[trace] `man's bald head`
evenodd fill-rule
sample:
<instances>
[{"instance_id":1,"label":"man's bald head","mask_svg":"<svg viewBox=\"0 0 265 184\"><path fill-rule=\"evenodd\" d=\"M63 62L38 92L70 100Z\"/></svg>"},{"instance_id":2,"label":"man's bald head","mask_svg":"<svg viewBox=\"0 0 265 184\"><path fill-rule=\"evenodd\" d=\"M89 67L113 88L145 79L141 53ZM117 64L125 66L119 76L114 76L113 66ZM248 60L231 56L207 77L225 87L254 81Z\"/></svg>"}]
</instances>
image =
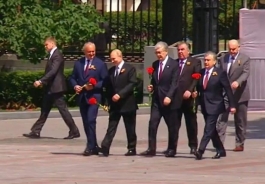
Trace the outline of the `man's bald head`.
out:
<instances>
[{"instance_id":1,"label":"man's bald head","mask_svg":"<svg viewBox=\"0 0 265 184\"><path fill-rule=\"evenodd\" d=\"M240 49L240 46L238 41L234 39L230 40L228 43L228 47L230 55L235 57L238 53Z\"/></svg>"}]
</instances>

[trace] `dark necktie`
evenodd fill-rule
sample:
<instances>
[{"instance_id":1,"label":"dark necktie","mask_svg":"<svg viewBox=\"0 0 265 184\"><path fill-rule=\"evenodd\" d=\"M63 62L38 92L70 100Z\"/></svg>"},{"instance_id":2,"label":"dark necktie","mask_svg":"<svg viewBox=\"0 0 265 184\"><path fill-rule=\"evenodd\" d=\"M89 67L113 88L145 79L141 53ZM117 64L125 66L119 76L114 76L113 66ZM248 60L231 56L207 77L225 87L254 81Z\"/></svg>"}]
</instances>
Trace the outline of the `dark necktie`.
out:
<instances>
[{"instance_id":1,"label":"dark necktie","mask_svg":"<svg viewBox=\"0 0 265 184\"><path fill-rule=\"evenodd\" d=\"M228 75L230 75L231 69L235 58L232 56L230 60L230 64L231 62L229 70L228 71Z\"/></svg>"},{"instance_id":2,"label":"dark necktie","mask_svg":"<svg viewBox=\"0 0 265 184\"><path fill-rule=\"evenodd\" d=\"M206 89L208 83L209 77L209 71L207 71L203 82L203 88Z\"/></svg>"},{"instance_id":3,"label":"dark necktie","mask_svg":"<svg viewBox=\"0 0 265 184\"><path fill-rule=\"evenodd\" d=\"M114 78L115 83L119 75L119 67L117 66L115 70L114 77Z\"/></svg>"},{"instance_id":4,"label":"dark necktie","mask_svg":"<svg viewBox=\"0 0 265 184\"><path fill-rule=\"evenodd\" d=\"M87 59L87 63L84 73L85 71L85 75L89 74L88 73L90 61L88 60Z\"/></svg>"},{"instance_id":5,"label":"dark necktie","mask_svg":"<svg viewBox=\"0 0 265 184\"><path fill-rule=\"evenodd\" d=\"M119 73L119 67L116 67L115 72L115 77L117 77Z\"/></svg>"},{"instance_id":6,"label":"dark necktie","mask_svg":"<svg viewBox=\"0 0 265 184\"><path fill-rule=\"evenodd\" d=\"M158 79L159 81L162 75L163 69L163 63L161 61L160 63L159 72Z\"/></svg>"},{"instance_id":7,"label":"dark necktie","mask_svg":"<svg viewBox=\"0 0 265 184\"><path fill-rule=\"evenodd\" d=\"M182 68L184 63L183 60L180 60L179 67L179 72L181 75Z\"/></svg>"}]
</instances>

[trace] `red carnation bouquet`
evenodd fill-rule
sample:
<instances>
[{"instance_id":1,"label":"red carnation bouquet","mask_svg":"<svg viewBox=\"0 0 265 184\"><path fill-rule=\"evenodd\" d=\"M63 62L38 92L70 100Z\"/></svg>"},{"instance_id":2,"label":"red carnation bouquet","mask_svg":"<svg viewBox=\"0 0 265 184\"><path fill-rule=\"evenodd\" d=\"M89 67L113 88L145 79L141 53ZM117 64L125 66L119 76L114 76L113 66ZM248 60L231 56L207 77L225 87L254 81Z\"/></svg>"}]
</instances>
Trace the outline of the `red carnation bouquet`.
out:
<instances>
[{"instance_id":1,"label":"red carnation bouquet","mask_svg":"<svg viewBox=\"0 0 265 184\"><path fill-rule=\"evenodd\" d=\"M109 110L107 106L102 105L99 103L98 103L96 98L92 97L93 98L88 99L88 104L91 105L97 105L101 107L104 111L108 112Z\"/></svg>"},{"instance_id":2,"label":"red carnation bouquet","mask_svg":"<svg viewBox=\"0 0 265 184\"><path fill-rule=\"evenodd\" d=\"M81 87L82 89L89 85L92 85L93 87L97 84L97 80L94 78L89 78L88 82ZM68 100L71 101L72 101L74 97L78 94L80 93L76 93Z\"/></svg>"},{"instance_id":3,"label":"red carnation bouquet","mask_svg":"<svg viewBox=\"0 0 265 184\"><path fill-rule=\"evenodd\" d=\"M192 73L192 78L196 80L199 80L201 78L201 74L199 73L194 73L193 75ZM196 113L196 98L194 98L193 107L193 112ZM195 92L196 90L196 86L194 90Z\"/></svg>"},{"instance_id":4,"label":"red carnation bouquet","mask_svg":"<svg viewBox=\"0 0 265 184\"><path fill-rule=\"evenodd\" d=\"M154 70L154 68L152 67L148 67L146 70L149 76L150 82L151 84L152 77ZM151 100L152 96L151 97L152 93L153 92L149 93L149 104L151 104Z\"/></svg>"}]
</instances>

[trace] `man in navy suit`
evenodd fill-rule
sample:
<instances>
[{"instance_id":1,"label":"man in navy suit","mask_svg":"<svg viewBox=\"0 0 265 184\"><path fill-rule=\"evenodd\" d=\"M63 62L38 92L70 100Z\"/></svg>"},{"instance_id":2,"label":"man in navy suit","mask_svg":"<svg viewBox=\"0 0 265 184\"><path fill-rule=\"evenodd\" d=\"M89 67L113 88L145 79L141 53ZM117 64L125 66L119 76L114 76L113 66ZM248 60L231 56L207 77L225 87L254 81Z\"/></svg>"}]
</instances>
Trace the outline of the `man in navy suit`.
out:
<instances>
[{"instance_id":1,"label":"man in navy suit","mask_svg":"<svg viewBox=\"0 0 265 184\"><path fill-rule=\"evenodd\" d=\"M85 56L76 62L71 76L70 78L70 82L74 89L78 95L78 102L85 132L87 137L87 146L83 154L85 156L98 155L97 147L96 128L96 120L98 112L98 105L92 105L88 104L88 99L92 98L92 97L96 98L97 102L100 103L101 101L101 97L103 86L103 82L107 76L108 72L106 64L101 60L95 56L96 50L95 44L91 42L88 42L84 45L83 50ZM88 82L90 78L96 79L97 83L95 86L91 85L88 85L84 88L81 87Z\"/></svg>"},{"instance_id":2,"label":"man in navy suit","mask_svg":"<svg viewBox=\"0 0 265 184\"><path fill-rule=\"evenodd\" d=\"M225 90L229 101L230 110L231 114L236 112L235 106L235 102L233 96L232 90L226 72L219 68L215 68L216 60L216 54L212 52L206 52L204 59L205 68L200 71L201 77L198 84L197 88L197 92L192 93L195 98L198 92L199 98L199 102L201 106L201 110L204 117L205 123L204 133L200 143L199 149L194 154L198 160L201 160L208 143L211 139L216 148L217 154L212 159L218 159L226 156L226 152L222 143L219 137L216 129L216 125L219 115L226 110L224 102L223 90Z\"/></svg>"}]
</instances>

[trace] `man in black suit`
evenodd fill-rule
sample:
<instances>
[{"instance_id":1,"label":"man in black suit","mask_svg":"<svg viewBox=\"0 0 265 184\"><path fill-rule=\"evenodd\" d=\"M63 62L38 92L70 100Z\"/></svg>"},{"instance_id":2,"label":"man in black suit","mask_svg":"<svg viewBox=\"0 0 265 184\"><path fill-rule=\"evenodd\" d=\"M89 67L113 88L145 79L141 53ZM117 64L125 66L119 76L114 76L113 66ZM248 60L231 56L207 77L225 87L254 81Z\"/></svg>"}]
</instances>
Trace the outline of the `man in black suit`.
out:
<instances>
[{"instance_id":1,"label":"man in black suit","mask_svg":"<svg viewBox=\"0 0 265 184\"><path fill-rule=\"evenodd\" d=\"M66 83L64 75L64 58L61 52L57 48L55 38L50 37L45 40L45 49L49 52L49 56L44 75L41 79L34 82L34 86L37 87L44 85L45 87L45 94L43 99L43 103L41 107L41 113L39 118L31 128L31 132L27 134L22 135L29 138L40 138L40 133L46 121L50 111L54 103L57 107L63 119L70 130L68 136L64 139L71 139L80 137L79 131L70 113L64 100L64 92L67 91Z\"/></svg>"},{"instance_id":2,"label":"man in black suit","mask_svg":"<svg viewBox=\"0 0 265 184\"><path fill-rule=\"evenodd\" d=\"M107 99L109 107L109 123L108 127L107 132L101 144L101 148L98 150L103 153L104 156L108 156L110 147L114 137L121 117L123 117L124 122L127 136L128 146L127 144L128 151L124 156L132 156L136 155L136 148L137 138L135 130L136 126L136 111L138 108L134 94L134 88L137 83L136 74L136 70L133 66L129 64L124 62L121 50L116 49L111 52L110 56L111 62L116 65L110 68L108 74L108 78L105 84L107 95Z\"/></svg>"},{"instance_id":3,"label":"man in black suit","mask_svg":"<svg viewBox=\"0 0 265 184\"><path fill-rule=\"evenodd\" d=\"M153 62L152 66L154 70L152 77L151 83L148 87L148 92L153 92L152 97L151 112L150 116L148 137L149 141L148 148L145 152L141 153L141 155L146 156L156 156L156 143L157 129L161 119L163 117L167 125L169 134L168 139L168 150L165 154L166 157L174 157L176 153L176 137L178 137L178 132L180 125L176 123L177 115L176 110L178 101L176 101L175 94L177 88L178 74L178 63L173 59L168 56L168 45L163 42L158 42L155 47L155 53L158 59L157 61Z\"/></svg>"},{"instance_id":4,"label":"man in black suit","mask_svg":"<svg viewBox=\"0 0 265 184\"><path fill-rule=\"evenodd\" d=\"M230 110L231 114L236 112L235 106L235 102L233 96L232 90L226 72L219 68L215 67L216 61L216 54L212 52L206 52L204 59L205 68L200 71L201 77L197 86L197 89L202 113L204 117L205 123L204 133L200 143L199 149L194 154L198 160L202 159L202 156L209 142L211 139L218 153L212 159L218 159L226 156L226 152L217 132L216 128L216 124L219 116L222 113L226 110L224 102L223 90L225 90L229 101ZM197 92L193 92L193 97L196 97Z\"/></svg>"},{"instance_id":5,"label":"man in black suit","mask_svg":"<svg viewBox=\"0 0 265 184\"><path fill-rule=\"evenodd\" d=\"M191 57L190 56L189 45L185 42L180 42L177 47L178 51L178 57L177 61L179 66L179 72L180 74L178 83L177 94L178 103L177 104L178 108L177 111L178 115L177 124L181 124L182 115L184 114L188 139L188 144L190 148L190 154L194 154L197 148L198 144L197 133L198 135L197 118L197 107L196 100L193 99L191 94L195 90L198 80L192 78L192 74L199 73L201 69L201 60Z\"/></svg>"}]
</instances>

